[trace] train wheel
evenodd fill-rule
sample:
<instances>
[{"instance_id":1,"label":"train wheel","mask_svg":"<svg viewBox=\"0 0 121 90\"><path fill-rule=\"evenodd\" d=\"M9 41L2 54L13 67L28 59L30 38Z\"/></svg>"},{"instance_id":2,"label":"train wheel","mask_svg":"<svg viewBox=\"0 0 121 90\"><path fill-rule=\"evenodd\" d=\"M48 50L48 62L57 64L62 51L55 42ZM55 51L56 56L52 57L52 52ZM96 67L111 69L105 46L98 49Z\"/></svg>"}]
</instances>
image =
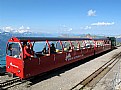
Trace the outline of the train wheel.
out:
<instances>
[{"instance_id":1,"label":"train wheel","mask_svg":"<svg viewBox=\"0 0 121 90\"><path fill-rule=\"evenodd\" d=\"M13 78L14 76L15 75L11 73L7 73L8 76Z\"/></svg>"}]
</instances>

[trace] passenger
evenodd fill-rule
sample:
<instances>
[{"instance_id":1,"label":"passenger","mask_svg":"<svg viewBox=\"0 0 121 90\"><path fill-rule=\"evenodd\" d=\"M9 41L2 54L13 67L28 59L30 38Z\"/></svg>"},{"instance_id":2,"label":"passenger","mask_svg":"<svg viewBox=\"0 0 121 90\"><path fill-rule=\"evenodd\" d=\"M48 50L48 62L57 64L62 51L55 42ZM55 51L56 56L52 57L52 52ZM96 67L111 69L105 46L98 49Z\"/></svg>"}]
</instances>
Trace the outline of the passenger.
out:
<instances>
[{"instance_id":1,"label":"passenger","mask_svg":"<svg viewBox=\"0 0 121 90\"><path fill-rule=\"evenodd\" d=\"M23 42L24 48L24 58L30 57L34 57L35 56L31 55L31 51L29 47L28 45L27 47L27 42Z\"/></svg>"},{"instance_id":2,"label":"passenger","mask_svg":"<svg viewBox=\"0 0 121 90\"><path fill-rule=\"evenodd\" d=\"M71 47L69 46L68 50L71 50Z\"/></svg>"},{"instance_id":3,"label":"passenger","mask_svg":"<svg viewBox=\"0 0 121 90\"><path fill-rule=\"evenodd\" d=\"M15 45L11 44L9 44L8 50L10 51L9 54L11 56L13 56L18 57L15 55L19 55L20 53L20 52L19 48L15 48Z\"/></svg>"},{"instance_id":4,"label":"passenger","mask_svg":"<svg viewBox=\"0 0 121 90\"><path fill-rule=\"evenodd\" d=\"M72 52L72 50L71 46L69 46L68 51L71 52Z\"/></svg>"},{"instance_id":5,"label":"passenger","mask_svg":"<svg viewBox=\"0 0 121 90\"><path fill-rule=\"evenodd\" d=\"M42 51L43 55L44 54L48 53L46 51L46 47L44 47Z\"/></svg>"},{"instance_id":6,"label":"passenger","mask_svg":"<svg viewBox=\"0 0 121 90\"><path fill-rule=\"evenodd\" d=\"M28 42L29 46L32 51L33 51L33 47L31 42L29 40Z\"/></svg>"},{"instance_id":7,"label":"passenger","mask_svg":"<svg viewBox=\"0 0 121 90\"><path fill-rule=\"evenodd\" d=\"M30 50L30 54L34 55L33 47L31 42L29 40L28 42L28 46Z\"/></svg>"},{"instance_id":8,"label":"passenger","mask_svg":"<svg viewBox=\"0 0 121 90\"><path fill-rule=\"evenodd\" d=\"M54 43L52 43L50 48L50 52L51 54L55 54L56 53L56 49L54 45Z\"/></svg>"},{"instance_id":9,"label":"passenger","mask_svg":"<svg viewBox=\"0 0 121 90\"><path fill-rule=\"evenodd\" d=\"M9 54L11 56L12 56L12 52L13 48L12 49L12 44L9 44L8 50L10 51Z\"/></svg>"}]
</instances>

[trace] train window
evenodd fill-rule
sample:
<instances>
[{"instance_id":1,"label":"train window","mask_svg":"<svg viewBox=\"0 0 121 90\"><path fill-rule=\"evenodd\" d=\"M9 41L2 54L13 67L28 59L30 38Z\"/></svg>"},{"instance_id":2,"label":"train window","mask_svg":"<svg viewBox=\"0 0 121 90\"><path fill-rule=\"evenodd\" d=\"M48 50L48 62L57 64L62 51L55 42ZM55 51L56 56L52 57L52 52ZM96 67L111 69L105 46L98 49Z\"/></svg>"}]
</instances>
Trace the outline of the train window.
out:
<instances>
[{"instance_id":1,"label":"train window","mask_svg":"<svg viewBox=\"0 0 121 90\"><path fill-rule=\"evenodd\" d=\"M94 45L94 41L90 41L91 48L94 48L95 44Z\"/></svg>"},{"instance_id":2,"label":"train window","mask_svg":"<svg viewBox=\"0 0 121 90\"><path fill-rule=\"evenodd\" d=\"M90 48L90 44L88 43L86 43L86 48Z\"/></svg>"},{"instance_id":3,"label":"train window","mask_svg":"<svg viewBox=\"0 0 121 90\"><path fill-rule=\"evenodd\" d=\"M100 44L100 46L103 46L103 41L101 41Z\"/></svg>"},{"instance_id":4,"label":"train window","mask_svg":"<svg viewBox=\"0 0 121 90\"><path fill-rule=\"evenodd\" d=\"M73 46L74 51L75 50L79 50L79 45L77 41L71 41Z\"/></svg>"},{"instance_id":5,"label":"train window","mask_svg":"<svg viewBox=\"0 0 121 90\"><path fill-rule=\"evenodd\" d=\"M36 42L35 41L34 46L33 48L35 52L37 52L42 51L46 43L47 42Z\"/></svg>"},{"instance_id":6,"label":"train window","mask_svg":"<svg viewBox=\"0 0 121 90\"><path fill-rule=\"evenodd\" d=\"M109 44L111 44L111 41L109 41Z\"/></svg>"},{"instance_id":7,"label":"train window","mask_svg":"<svg viewBox=\"0 0 121 90\"><path fill-rule=\"evenodd\" d=\"M26 46L28 46L32 45L33 47L34 42L22 42L21 43L23 47L25 43L28 45Z\"/></svg>"},{"instance_id":8,"label":"train window","mask_svg":"<svg viewBox=\"0 0 121 90\"><path fill-rule=\"evenodd\" d=\"M55 41L49 41L49 43L50 45L54 44L54 46L55 46L57 42Z\"/></svg>"},{"instance_id":9,"label":"train window","mask_svg":"<svg viewBox=\"0 0 121 90\"><path fill-rule=\"evenodd\" d=\"M60 42L56 42L56 52L62 52L62 44L61 46Z\"/></svg>"},{"instance_id":10,"label":"train window","mask_svg":"<svg viewBox=\"0 0 121 90\"><path fill-rule=\"evenodd\" d=\"M101 47L102 45L102 41L97 41L97 47Z\"/></svg>"},{"instance_id":11,"label":"train window","mask_svg":"<svg viewBox=\"0 0 121 90\"><path fill-rule=\"evenodd\" d=\"M103 42L106 44L108 44L108 41L106 40Z\"/></svg>"},{"instance_id":12,"label":"train window","mask_svg":"<svg viewBox=\"0 0 121 90\"><path fill-rule=\"evenodd\" d=\"M64 51L67 51L65 52L72 50L71 45L69 41L62 41L64 49Z\"/></svg>"},{"instance_id":13,"label":"train window","mask_svg":"<svg viewBox=\"0 0 121 90\"><path fill-rule=\"evenodd\" d=\"M33 51L34 50L37 57L39 56L43 56L44 55L49 54L48 46L46 42L44 41L40 42L35 42L33 47Z\"/></svg>"},{"instance_id":14,"label":"train window","mask_svg":"<svg viewBox=\"0 0 121 90\"><path fill-rule=\"evenodd\" d=\"M91 46L90 41L87 40L85 43L86 45L85 44L86 48L90 48Z\"/></svg>"},{"instance_id":15,"label":"train window","mask_svg":"<svg viewBox=\"0 0 121 90\"><path fill-rule=\"evenodd\" d=\"M110 43L109 39L108 41L107 41L109 45Z\"/></svg>"},{"instance_id":16,"label":"train window","mask_svg":"<svg viewBox=\"0 0 121 90\"><path fill-rule=\"evenodd\" d=\"M22 49L20 47L20 43L14 42L9 42L7 46L8 46L7 49L7 55L12 56L15 58L21 58L21 55L20 55L22 51Z\"/></svg>"},{"instance_id":17,"label":"train window","mask_svg":"<svg viewBox=\"0 0 121 90\"><path fill-rule=\"evenodd\" d=\"M83 49L85 48L85 41L79 41L80 45L80 48Z\"/></svg>"}]
</instances>

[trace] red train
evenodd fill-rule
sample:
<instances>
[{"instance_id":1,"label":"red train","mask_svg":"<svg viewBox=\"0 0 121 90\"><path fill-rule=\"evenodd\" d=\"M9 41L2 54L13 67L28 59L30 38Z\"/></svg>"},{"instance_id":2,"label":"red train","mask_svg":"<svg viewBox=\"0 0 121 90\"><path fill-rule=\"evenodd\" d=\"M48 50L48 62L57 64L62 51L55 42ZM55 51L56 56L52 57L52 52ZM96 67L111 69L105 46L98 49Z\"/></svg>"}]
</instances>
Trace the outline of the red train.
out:
<instances>
[{"instance_id":1,"label":"red train","mask_svg":"<svg viewBox=\"0 0 121 90\"><path fill-rule=\"evenodd\" d=\"M76 61L81 60L87 57L92 56L95 54L97 54L111 49L112 42L111 41L109 38L91 39L87 38L65 38L39 37L13 37L8 40L6 51L6 72L10 73L21 78L21 79L25 79L42 73L52 70L56 68L61 67L68 64L72 63Z\"/></svg>"}]
</instances>

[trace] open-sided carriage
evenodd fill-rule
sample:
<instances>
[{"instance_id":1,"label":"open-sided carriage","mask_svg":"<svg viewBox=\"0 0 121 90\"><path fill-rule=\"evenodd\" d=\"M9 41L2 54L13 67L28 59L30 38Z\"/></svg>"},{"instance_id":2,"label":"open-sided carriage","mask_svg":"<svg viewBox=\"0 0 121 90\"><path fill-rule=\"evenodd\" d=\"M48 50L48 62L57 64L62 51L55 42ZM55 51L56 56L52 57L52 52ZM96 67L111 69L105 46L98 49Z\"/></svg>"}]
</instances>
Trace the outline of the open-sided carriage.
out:
<instances>
[{"instance_id":1,"label":"open-sided carriage","mask_svg":"<svg viewBox=\"0 0 121 90\"><path fill-rule=\"evenodd\" d=\"M22 79L28 78L34 76L63 66L85 58L105 51L111 49L111 40L109 40L109 38L96 39L84 38L61 38L43 37L13 37L8 40L6 51L6 71L15 75L16 76L20 77ZM25 43L29 50L25 50ZM29 53L29 55L25 54L28 53Z\"/></svg>"}]
</instances>

